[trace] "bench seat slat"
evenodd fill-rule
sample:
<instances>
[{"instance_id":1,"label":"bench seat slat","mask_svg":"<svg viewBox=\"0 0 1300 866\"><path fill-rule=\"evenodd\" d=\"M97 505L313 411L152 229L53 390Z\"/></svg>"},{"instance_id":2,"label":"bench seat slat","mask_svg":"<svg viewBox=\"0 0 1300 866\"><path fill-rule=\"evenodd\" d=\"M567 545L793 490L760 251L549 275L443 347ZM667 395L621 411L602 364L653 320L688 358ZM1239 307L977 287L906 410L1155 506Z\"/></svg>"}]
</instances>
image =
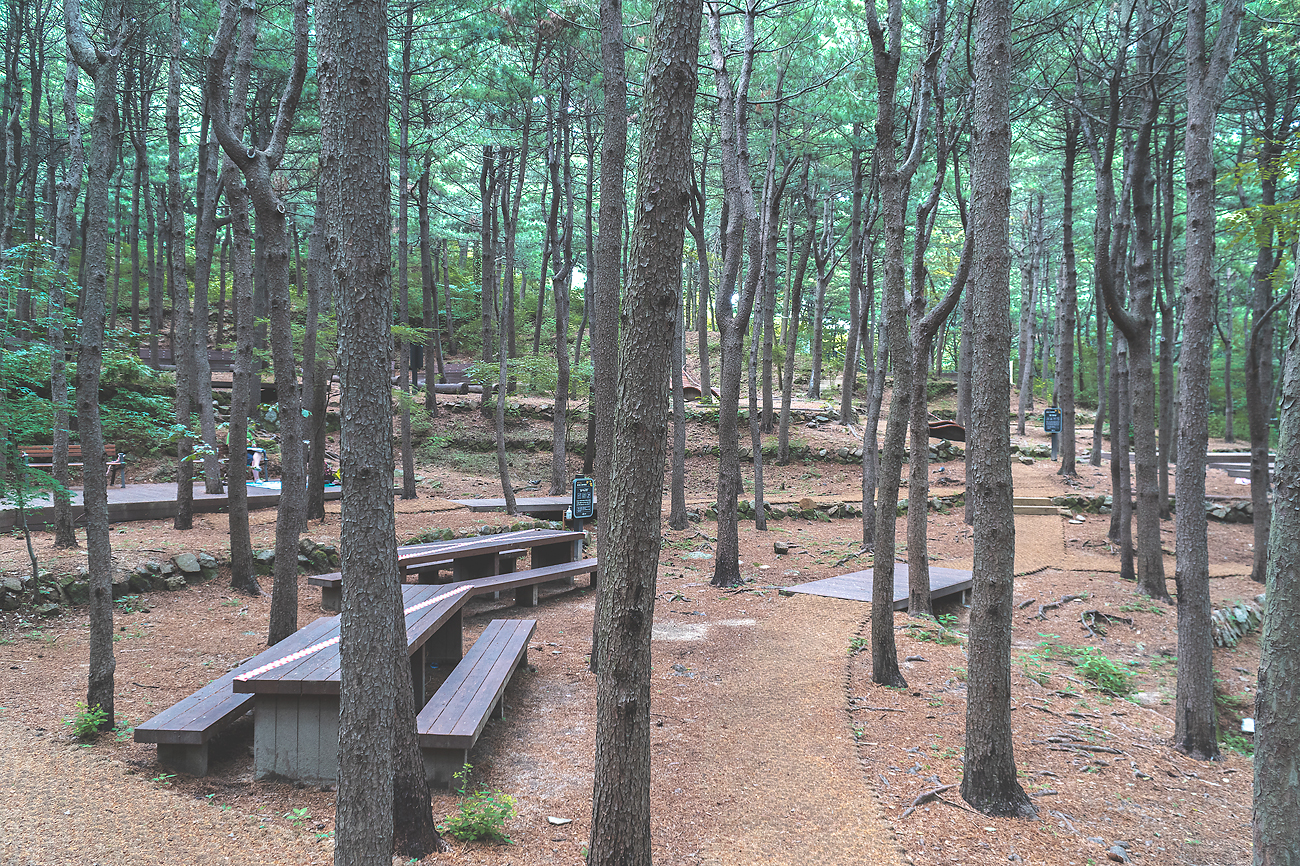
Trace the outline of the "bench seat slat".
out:
<instances>
[{"instance_id":1,"label":"bench seat slat","mask_svg":"<svg viewBox=\"0 0 1300 866\"><path fill-rule=\"evenodd\" d=\"M417 717L417 729L421 748L469 749L473 746L502 695L513 671L526 654L528 644L536 625L536 620L494 620Z\"/></svg>"}]
</instances>

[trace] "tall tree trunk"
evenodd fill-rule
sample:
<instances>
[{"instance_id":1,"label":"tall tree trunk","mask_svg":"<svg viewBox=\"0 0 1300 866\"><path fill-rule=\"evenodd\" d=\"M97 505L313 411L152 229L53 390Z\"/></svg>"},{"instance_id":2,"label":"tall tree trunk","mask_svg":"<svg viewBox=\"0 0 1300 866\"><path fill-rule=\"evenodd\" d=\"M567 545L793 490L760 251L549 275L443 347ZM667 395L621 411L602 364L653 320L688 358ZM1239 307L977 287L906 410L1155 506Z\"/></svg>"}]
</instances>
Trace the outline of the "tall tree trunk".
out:
<instances>
[{"instance_id":1,"label":"tall tree trunk","mask_svg":"<svg viewBox=\"0 0 1300 866\"><path fill-rule=\"evenodd\" d=\"M669 527L675 530L685 529L688 524L685 499L685 464L686 436L683 379L685 348L685 320L679 311L674 337L671 383L672 392L673 442L671 461L670 502Z\"/></svg>"},{"instance_id":2,"label":"tall tree trunk","mask_svg":"<svg viewBox=\"0 0 1300 866\"><path fill-rule=\"evenodd\" d=\"M425 408L432 418L438 416L437 392L434 386L433 376L435 360L440 374L443 368L437 275L431 232L431 220L429 204L429 187L431 160L426 156L424 166L417 184L417 200L419 227L419 241L421 261L422 306L423 322L428 334L425 346ZM441 254L445 256L445 249L440 247Z\"/></svg>"},{"instance_id":3,"label":"tall tree trunk","mask_svg":"<svg viewBox=\"0 0 1300 866\"><path fill-rule=\"evenodd\" d=\"M228 519L231 542L231 588L254 596L262 594L253 566L246 481L246 453L249 418L260 392L259 363L254 355L255 325L253 311L252 230L248 214L248 198L237 168L228 155L222 159L221 177L231 221L228 243L231 253L232 295L236 349L232 375L232 393L228 434ZM247 109L247 97L255 35L251 20L246 23L250 32L241 33L231 84L230 123L237 135L242 135Z\"/></svg>"},{"instance_id":4,"label":"tall tree trunk","mask_svg":"<svg viewBox=\"0 0 1300 866\"><path fill-rule=\"evenodd\" d=\"M1015 533L1006 413L1010 393L1004 372L1009 362L1010 258L1008 226L1010 199L1010 143L1011 8L1007 0L991 0L978 6L976 18L972 227L977 251L972 264L973 317L975 323L971 421L967 439L970 458L969 490L974 499L973 599L970 623L969 688L966 717L965 768L960 790L964 800L983 813L1031 818L1038 812L1017 781L1010 721L1010 652Z\"/></svg>"},{"instance_id":5,"label":"tall tree trunk","mask_svg":"<svg viewBox=\"0 0 1300 866\"><path fill-rule=\"evenodd\" d=\"M861 147L856 143L860 124L855 124L854 144L850 159L852 183L849 255L849 321L839 417L842 424L851 424L858 420L852 404L857 380L859 364L859 340L861 320L869 315L861 303L863 276L863 213L864 173Z\"/></svg>"},{"instance_id":6,"label":"tall tree trunk","mask_svg":"<svg viewBox=\"0 0 1300 866\"><path fill-rule=\"evenodd\" d=\"M68 140L69 158L64 175L58 186L58 205L55 244L55 271L51 286L48 336L51 353L51 394L55 407L53 434L55 490L53 500L55 515L55 548L72 548L77 546L70 499L67 490L69 481L68 464L69 426L65 323L67 312L66 292L70 285L69 263L72 238L76 228L76 201L80 193L84 156L80 121L77 109L78 66L68 50L65 65L63 111Z\"/></svg>"},{"instance_id":7,"label":"tall tree trunk","mask_svg":"<svg viewBox=\"0 0 1300 866\"><path fill-rule=\"evenodd\" d=\"M721 356L719 414L718 539L712 585L733 586L740 582L737 501L742 485L739 461L738 435L739 392L744 365L744 336L752 313L761 275L762 253L762 232L752 187L748 141L748 94L755 50L754 27L755 8L749 8L743 20L743 56L740 74L733 89L721 36L721 12L716 4L707 3L708 35L713 69L719 96L720 157L726 201L727 220L724 232L723 274L717 294L718 309L716 317L721 333ZM739 281L741 261L747 253L749 265L743 284ZM736 309L732 309L733 293L737 298ZM742 243L749 248L743 254Z\"/></svg>"},{"instance_id":8,"label":"tall tree trunk","mask_svg":"<svg viewBox=\"0 0 1300 866\"><path fill-rule=\"evenodd\" d=\"M1294 578L1295 563L1300 560L1300 410L1300 292L1293 286L1289 305L1288 340L1282 379L1282 412L1273 482L1275 506L1268 548L1266 600L1255 706L1256 728L1254 765L1253 856L1254 866L1278 866L1295 863L1300 849L1300 788L1294 783L1300 772L1300 692L1295 685L1300 678L1300 584Z\"/></svg>"},{"instance_id":9,"label":"tall tree trunk","mask_svg":"<svg viewBox=\"0 0 1300 866\"><path fill-rule=\"evenodd\" d=\"M570 368L568 350L569 298L573 267L573 190L569 90L569 71L566 67L561 75L557 138L551 149L548 169L552 188L550 245L553 250L554 266L551 279L555 308L555 348L557 368L557 381L552 422L552 460L551 495L562 495L567 487L567 435ZM539 297L545 295L545 282L539 282ZM562 180L560 166L562 161L564 168Z\"/></svg>"},{"instance_id":10,"label":"tall tree trunk","mask_svg":"<svg viewBox=\"0 0 1300 866\"><path fill-rule=\"evenodd\" d=\"M1175 748L1197 759L1215 759L1218 755L1215 718L1206 514L1203 506L1205 491L1205 455L1208 443L1208 385L1211 313L1213 308L1215 227L1214 162L1211 147L1220 95L1235 48L1243 7L1242 0L1229 0L1223 5L1212 51L1207 45L1207 3L1203 0L1190 0L1188 7L1187 50L1187 121L1185 138L1186 218L1186 255L1183 298L1182 348L1179 360L1179 389L1178 454L1175 484L1177 498L1176 521L1178 636L1178 662L1175 710Z\"/></svg>"},{"instance_id":11,"label":"tall tree trunk","mask_svg":"<svg viewBox=\"0 0 1300 866\"><path fill-rule=\"evenodd\" d=\"M302 434L303 424L291 324L290 258L287 207L274 189L273 174L283 157L307 68L308 30L306 0L295 0L293 31L293 64L282 94L270 139L264 150L244 146L227 116L223 104L226 59L232 46L236 22L234 5L223 10L222 22L209 61L207 97L214 131L223 149L243 176L257 217L259 258L264 262L266 289L270 304L271 351L279 409L282 496L277 514L274 577L268 644L275 644L297 630L297 550L305 515L306 476ZM254 10L249 0L240 8L245 39L252 41L256 33Z\"/></svg>"},{"instance_id":12,"label":"tall tree trunk","mask_svg":"<svg viewBox=\"0 0 1300 866\"><path fill-rule=\"evenodd\" d=\"M401 602L392 501L391 388L388 363L392 304L388 117L387 18L386 4L352 5L327 0L320 5L318 22L324 183L328 186L330 250L338 291L344 415L342 440L344 591L342 610L339 782L335 862L345 866L389 866L393 851L395 806L424 824L414 836L409 826L397 835L407 843L404 855L421 857L441 844L432 823L427 787L395 796L394 785L404 781L423 783L423 774L409 779L409 768L417 764L409 673L400 621ZM418 837L420 852L409 850ZM395 759L395 748L409 753Z\"/></svg>"},{"instance_id":13,"label":"tall tree trunk","mask_svg":"<svg viewBox=\"0 0 1300 866\"><path fill-rule=\"evenodd\" d=\"M104 342L109 173L113 160L113 119L116 112L117 70L121 54L133 31L119 19L106 22L111 41L102 49L93 45L83 28L79 0L63 0L68 47L74 59L95 85L86 199L88 229L83 255L88 258L76 381L76 404L83 455L83 498L86 514L86 532L90 587L89 673L86 705L102 710L101 731L114 727L114 675L116 664L113 652L112 559L107 503L106 464L99 401Z\"/></svg>"},{"instance_id":14,"label":"tall tree trunk","mask_svg":"<svg viewBox=\"0 0 1300 866\"><path fill-rule=\"evenodd\" d=\"M1062 221L1063 277L1058 303L1057 372L1057 404L1061 411L1061 430L1059 437L1061 464L1057 474L1065 476L1076 476L1075 399L1074 369L1075 365L1074 339L1078 314L1078 278L1073 234L1075 172L1078 148L1078 127L1071 113L1067 111L1065 118L1065 139L1064 158L1061 169L1063 190Z\"/></svg>"},{"instance_id":15,"label":"tall tree trunk","mask_svg":"<svg viewBox=\"0 0 1300 866\"><path fill-rule=\"evenodd\" d=\"M402 34L399 111L398 196L398 311L402 328L410 328L409 273L410 255L409 232L410 172L410 138L411 45L414 34L414 2L406 8L406 24ZM398 387L404 394L399 410L399 430L403 480L401 498L407 500L417 498L410 414L410 375L411 343L403 338L398 344Z\"/></svg>"},{"instance_id":16,"label":"tall tree trunk","mask_svg":"<svg viewBox=\"0 0 1300 866\"><path fill-rule=\"evenodd\" d=\"M216 434L216 420L212 397L210 357L208 353L209 323L209 283L216 240L216 204L220 194L218 175L219 155L216 144L209 136L209 123L206 116L201 128L197 188L198 211L195 222L195 287L193 319L196 399L198 403L202 440L208 448L203 460L206 494L224 493Z\"/></svg>"},{"instance_id":17,"label":"tall tree trunk","mask_svg":"<svg viewBox=\"0 0 1300 866\"><path fill-rule=\"evenodd\" d=\"M626 314L627 332L618 352L618 401L613 424L609 499L601 503L601 524L609 523L608 548L602 548L602 589L597 615L598 627L606 636L599 645L596 712L596 745L591 830L588 860L589 866L649 866L651 860L650 763L651 635L659 551L668 400L665 376L645 373L668 370L680 300L678 295L691 161L690 146L694 110L700 20L699 5L688 0L656 0L650 19L654 22L647 60L642 129L643 155L636 189L637 217L630 244Z\"/></svg>"},{"instance_id":18,"label":"tall tree trunk","mask_svg":"<svg viewBox=\"0 0 1300 866\"><path fill-rule=\"evenodd\" d=\"M180 180L180 125L179 112L180 84L178 61L181 50L180 16L178 0L171 0L171 43L166 110L168 150L167 177L167 218L169 261L173 296L173 320L177 338L174 347L177 383L175 404L177 423L183 429L177 439L177 511L173 525L179 531L193 528L193 442L188 432L191 420L196 368L195 357L199 349L191 324L189 287L186 272L186 246L185 217ZM206 360L206 335L202 341L202 352Z\"/></svg>"}]
</instances>

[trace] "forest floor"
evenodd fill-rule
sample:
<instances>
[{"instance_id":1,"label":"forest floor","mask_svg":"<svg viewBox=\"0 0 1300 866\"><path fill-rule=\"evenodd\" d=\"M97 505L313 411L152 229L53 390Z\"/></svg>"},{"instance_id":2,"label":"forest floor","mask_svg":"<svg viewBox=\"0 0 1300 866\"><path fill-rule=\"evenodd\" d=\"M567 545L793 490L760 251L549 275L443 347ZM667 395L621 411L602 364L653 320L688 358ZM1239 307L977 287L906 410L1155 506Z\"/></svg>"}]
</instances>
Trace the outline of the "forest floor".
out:
<instances>
[{"instance_id":1,"label":"forest floor","mask_svg":"<svg viewBox=\"0 0 1300 866\"><path fill-rule=\"evenodd\" d=\"M872 566L857 519L772 521L765 533L741 521L743 587L724 591L709 586L717 523L705 520L663 535L653 642L652 839L659 864L1024 862L1054 866L1109 862L1124 848L1133 863L1215 866L1250 862L1252 762L1234 749L1216 763L1190 761L1172 748L1177 615L1120 579L1104 515L1088 514L1080 525L1058 515L1018 515L1011 714L1019 779L1040 810L1038 821L987 818L967 810L955 786L909 812L918 796L960 782L966 700L966 609L955 600L939 606L940 624L895 614L896 638L908 689L886 689L870 683L868 604L779 593L780 588ZM85 691L88 625L84 609L41 621L22 611L0 616L0 864L331 862L334 798L331 788L253 780L250 721L243 720L215 742L212 774L198 779L171 774L157 763L154 747L133 743L128 730L263 647L270 599L232 594L224 578L180 592L148 594L117 613L117 712L123 733L80 744L65 725ZM594 599L582 585L544 597L529 662L507 691L506 721L491 723L471 756L475 780L516 798L511 847L456 842L426 863L580 864L590 828L595 679L587 670ZM505 514L471 514L448 499L500 495L493 453L463 446L492 432L464 399L465 411L444 411L422 434L418 499L396 502L399 543L430 529L513 523ZM829 422L791 435L830 457L764 467L768 501L860 501L860 469L832 458L861 433ZM116 568L199 549L228 556L225 515L199 515L191 532L176 532L167 521L121 524L112 529ZM1262 588L1250 582L1251 526L1210 522L1211 592L1216 606L1254 597ZM1253 704L1259 638L1253 634L1214 655L1221 725L1234 735ZM1109 493L1109 470L1081 464L1076 480L1056 476L1057 463L1013 464L1017 496ZM929 514L929 554L935 565L970 568L972 537L957 508ZM691 502L710 503L716 482L715 427L691 423L686 488ZM522 495L548 492L549 452L514 452L511 470ZM42 533L34 538L42 567L60 574L85 565L85 551L57 552ZM517 615L502 603L479 598L467 606L466 645L496 614ZM960 460L931 467L931 496L945 496L965 488ZM0 573L17 576L28 556L21 537L0 536ZM1130 677L1131 699L1101 691L1085 672L1100 669ZM316 542L339 542L339 503L305 531ZM300 580L299 625L321 615L319 594ZM274 512L252 514L255 547L273 546ZM549 422L517 420L511 436L548 441ZM1249 489L1211 471L1209 493L1247 498ZM1173 589L1173 523L1164 525L1165 565ZM437 792L433 808L439 818L456 811L456 796ZM1040 428L1012 441L1047 443ZM905 556L905 520L899 519L899 556ZM1068 594L1083 598L1038 612ZM581 470L580 457L569 456L569 476Z\"/></svg>"}]
</instances>

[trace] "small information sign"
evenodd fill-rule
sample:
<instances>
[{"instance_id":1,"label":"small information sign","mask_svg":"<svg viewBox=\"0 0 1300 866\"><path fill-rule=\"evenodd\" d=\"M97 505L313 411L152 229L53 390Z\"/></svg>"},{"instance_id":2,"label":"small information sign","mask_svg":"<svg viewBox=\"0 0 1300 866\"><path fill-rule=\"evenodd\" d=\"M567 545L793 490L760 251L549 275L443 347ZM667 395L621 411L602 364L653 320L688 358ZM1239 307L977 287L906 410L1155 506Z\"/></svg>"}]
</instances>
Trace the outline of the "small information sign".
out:
<instances>
[{"instance_id":1,"label":"small information sign","mask_svg":"<svg viewBox=\"0 0 1300 866\"><path fill-rule=\"evenodd\" d=\"M1056 407L1049 407L1044 410L1044 431L1047 433L1060 433L1062 430L1062 414L1060 409Z\"/></svg>"},{"instance_id":2,"label":"small information sign","mask_svg":"<svg viewBox=\"0 0 1300 866\"><path fill-rule=\"evenodd\" d=\"M572 518L578 520L590 519L594 517L595 509L594 502L595 496L593 479L585 476L578 476L573 479L572 486Z\"/></svg>"}]
</instances>

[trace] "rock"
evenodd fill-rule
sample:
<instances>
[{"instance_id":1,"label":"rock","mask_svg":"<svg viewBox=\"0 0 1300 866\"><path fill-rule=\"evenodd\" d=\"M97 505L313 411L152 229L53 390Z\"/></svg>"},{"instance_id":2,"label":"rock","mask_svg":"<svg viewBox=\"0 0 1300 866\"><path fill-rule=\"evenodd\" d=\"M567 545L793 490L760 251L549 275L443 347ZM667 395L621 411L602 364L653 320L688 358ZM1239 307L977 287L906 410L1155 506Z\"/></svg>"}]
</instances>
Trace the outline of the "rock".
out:
<instances>
[{"instance_id":1,"label":"rock","mask_svg":"<svg viewBox=\"0 0 1300 866\"><path fill-rule=\"evenodd\" d=\"M330 571L330 561L328 553L318 548L311 552L308 557L313 571L318 574Z\"/></svg>"},{"instance_id":2,"label":"rock","mask_svg":"<svg viewBox=\"0 0 1300 866\"><path fill-rule=\"evenodd\" d=\"M788 554L791 546L786 542L778 541L773 544L774 553L779 554Z\"/></svg>"},{"instance_id":3,"label":"rock","mask_svg":"<svg viewBox=\"0 0 1300 866\"><path fill-rule=\"evenodd\" d=\"M168 561L161 563L159 569L159 573L164 576L168 576L176 573L176 569L174 563L169 560Z\"/></svg>"},{"instance_id":4,"label":"rock","mask_svg":"<svg viewBox=\"0 0 1300 866\"><path fill-rule=\"evenodd\" d=\"M273 572L275 555L274 550L270 549L256 551L254 554L254 566L255 574L261 576L270 576Z\"/></svg>"},{"instance_id":5,"label":"rock","mask_svg":"<svg viewBox=\"0 0 1300 866\"><path fill-rule=\"evenodd\" d=\"M200 552L197 556L201 571L202 576L205 581L215 580L219 575L217 559L207 552Z\"/></svg>"},{"instance_id":6,"label":"rock","mask_svg":"<svg viewBox=\"0 0 1300 866\"><path fill-rule=\"evenodd\" d=\"M70 603L78 605L89 603L90 588L89 583L83 580L74 580L65 587Z\"/></svg>"},{"instance_id":7,"label":"rock","mask_svg":"<svg viewBox=\"0 0 1300 866\"><path fill-rule=\"evenodd\" d=\"M164 585L166 590L171 591L178 591L187 588L188 584L184 577L177 575L172 575L164 578Z\"/></svg>"},{"instance_id":8,"label":"rock","mask_svg":"<svg viewBox=\"0 0 1300 866\"><path fill-rule=\"evenodd\" d=\"M1023 465L1034 465L1035 462L1034 458L1026 455L1023 455L1018 458L1019 462Z\"/></svg>"},{"instance_id":9,"label":"rock","mask_svg":"<svg viewBox=\"0 0 1300 866\"><path fill-rule=\"evenodd\" d=\"M130 574L128 582L133 592L138 593L150 592L152 588L152 579L150 575L134 572Z\"/></svg>"},{"instance_id":10,"label":"rock","mask_svg":"<svg viewBox=\"0 0 1300 866\"><path fill-rule=\"evenodd\" d=\"M798 504L800 511L808 511L816 508L816 504L814 500L805 496L799 500Z\"/></svg>"},{"instance_id":11,"label":"rock","mask_svg":"<svg viewBox=\"0 0 1300 866\"><path fill-rule=\"evenodd\" d=\"M562 826L571 823L573 819L551 816L547 816L547 822L552 825L557 826Z\"/></svg>"},{"instance_id":12,"label":"rock","mask_svg":"<svg viewBox=\"0 0 1300 866\"><path fill-rule=\"evenodd\" d=\"M22 592L24 588L23 584L20 580L11 577L0 578L0 592L7 592L17 594Z\"/></svg>"},{"instance_id":13,"label":"rock","mask_svg":"<svg viewBox=\"0 0 1300 866\"><path fill-rule=\"evenodd\" d=\"M6 592L0 592L0 610L8 611L18 609L22 603L20 597L14 594Z\"/></svg>"},{"instance_id":14,"label":"rock","mask_svg":"<svg viewBox=\"0 0 1300 866\"><path fill-rule=\"evenodd\" d=\"M1112 861L1122 863L1128 863L1130 860L1125 849L1117 845L1112 845L1107 851L1107 857Z\"/></svg>"},{"instance_id":15,"label":"rock","mask_svg":"<svg viewBox=\"0 0 1300 866\"><path fill-rule=\"evenodd\" d=\"M112 598L115 600L127 595L133 594L134 591L130 584L130 574L126 572L121 572L113 574L111 589Z\"/></svg>"},{"instance_id":16,"label":"rock","mask_svg":"<svg viewBox=\"0 0 1300 866\"><path fill-rule=\"evenodd\" d=\"M1158 692L1140 692L1132 695L1131 698L1141 706L1145 708L1155 708L1161 706L1164 702L1163 696Z\"/></svg>"},{"instance_id":17,"label":"rock","mask_svg":"<svg viewBox=\"0 0 1300 866\"><path fill-rule=\"evenodd\" d=\"M51 618L58 615L61 611L60 605L52 602L40 604L33 607L33 612L40 616L47 618Z\"/></svg>"},{"instance_id":18,"label":"rock","mask_svg":"<svg viewBox=\"0 0 1300 866\"><path fill-rule=\"evenodd\" d=\"M150 560L142 563L139 567L146 570L152 574L157 574L161 572L162 567L161 563L156 560Z\"/></svg>"}]
</instances>

